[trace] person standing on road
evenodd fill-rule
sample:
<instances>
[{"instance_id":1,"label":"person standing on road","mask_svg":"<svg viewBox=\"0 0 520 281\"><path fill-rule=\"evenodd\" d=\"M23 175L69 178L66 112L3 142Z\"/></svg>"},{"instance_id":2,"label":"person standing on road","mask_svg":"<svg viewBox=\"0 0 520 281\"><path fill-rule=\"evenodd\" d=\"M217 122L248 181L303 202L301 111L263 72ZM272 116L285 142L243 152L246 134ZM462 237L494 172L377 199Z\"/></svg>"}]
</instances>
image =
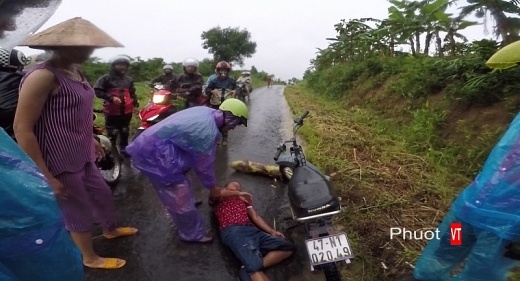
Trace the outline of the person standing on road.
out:
<instances>
[{"instance_id":1,"label":"person standing on road","mask_svg":"<svg viewBox=\"0 0 520 281\"><path fill-rule=\"evenodd\" d=\"M110 64L111 68L110 73L102 76L98 79L94 86L97 97L104 100L105 125L107 132L107 136L115 146L119 135L119 147L121 152L124 156L128 156L125 149L128 144L130 129L130 123L132 119L133 113L137 113L139 106L133 79L126 74L130 65L130 60L127 56L122 55L112 58Z\"/></svg>"},{"instance_id":2,"label":"person standing on road","mask_svg":"<svg viewBox=\"0 0 520 281\"><path fill-rule=\"evenodd\" d=\"M216 144L221 132L233 129L237 126L242 125L247 126L248 110L246 105L238 99L228 99L222 103L218 109L200 106L186 109L173 114L162 121L147 129L130 143L127 150L131 157L134 166L148 177L159 198L170 214L177 227L179 237L181 241L203 243L209 243L213 241L213 237L205 234L203 219L195 206L195 201L188 173L193 170L204 186L215 196L241 195L250 196L246 193L224 190L218 187L215 174Z\"/></svg>"},{"instance_id":3,"label":"person standing on road","mask_svg":"<svg viewBox=\"0 0 520 281\"><path fill-rule=\"evenodd\" d=\"M32 159L40 169L54 191L64 218L65 226L82 255L84 265L91 268L113 269L123 267L127 261L121 259L100 257L94 250L92 242L93 216L94 212L100 217L103 230L103 236L108 239L136 234L137 229L129 227L117 227L115 206L110 188L104 180L94 161L104 153L101 145L92 137L93 121L92 114L93 110L94 90L79 70L79 65L85 62L97 47L119 47L123 46L90 22L79 18L73 18L43 31L28 38L21 45L37 49L52 49L53 53L50 59L33 67L26 75L21 83L18 107L15 115L14 132L20 146Z\"/></svg>"}]
</instances>

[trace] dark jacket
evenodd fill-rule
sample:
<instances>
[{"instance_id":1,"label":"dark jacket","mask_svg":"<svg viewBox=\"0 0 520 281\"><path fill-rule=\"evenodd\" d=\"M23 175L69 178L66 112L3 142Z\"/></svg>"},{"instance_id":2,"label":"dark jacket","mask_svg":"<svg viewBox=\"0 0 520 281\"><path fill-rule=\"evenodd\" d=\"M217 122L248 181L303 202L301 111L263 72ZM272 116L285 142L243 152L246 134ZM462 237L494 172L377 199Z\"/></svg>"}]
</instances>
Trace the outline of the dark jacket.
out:
<instances>
[{"instance_id":1,"label":"dark jacket","mask_svg":"<svg viewBox=\"0 0 520 281\"><path fill-rule=\"evenodd\" d=\"M193 102L197 102L202 93L203 78L201 74L197 73L191 74L184 73L175 77L170 86L171 91L174 92L181 88L182 84L190 84L188 90L190 94L187 98L188 101Z\"/></svg>"},{"instance_id":2,"label":"dark jacket","mask_svg":"<svg viewBox=\"0 0 520 281\"><path fill-rule=\"evenodd\" d=\"M172 80L174 80L176 76L176 75L172 73L170 74L163 74L153 79L149 84L160 83L165 86L168 87L170 86Z\"/></svg>"},{"instance_id":3,"label":"dark jacket","mask_svg":"<svg viewBox=\"0 0 520 281\"><path fill-rule=\"evenodd\" d=\"M98 98L104 99L104 113L108 115L124 115L131 114L134 108L139 107L139 105L133 79L127 75L123 75L112 69L109 74L104 75L97 80L94 86L95 92ZM114 96L121 99L121 104L117 105L113 103Z\"/></svg>"},{"instance_id":4,"label":"dark jacket","mask_svg":"<svg viewBox=\"0 0 520 281\"><path fill-rule=\"evenodd\" d=\"M15 113L17 106L19 94L19 86L21 81L24 76L23 72L10 69L0 68L0 125L6 132L10 136L14 139L14 132L13 128Z\"/></svg>"},{"instance_id":5,"label":"dark jacket","mask_svg":"<svg viewBox=\"0 0 520 281\"><path fill-rule=\"evenodd\" d=\"M8 69L0 68L0 110L9 110L16 109L18 101L20 83L24 75L24 73L20 71L12 70Z\"/></svg>"}]
</instances>

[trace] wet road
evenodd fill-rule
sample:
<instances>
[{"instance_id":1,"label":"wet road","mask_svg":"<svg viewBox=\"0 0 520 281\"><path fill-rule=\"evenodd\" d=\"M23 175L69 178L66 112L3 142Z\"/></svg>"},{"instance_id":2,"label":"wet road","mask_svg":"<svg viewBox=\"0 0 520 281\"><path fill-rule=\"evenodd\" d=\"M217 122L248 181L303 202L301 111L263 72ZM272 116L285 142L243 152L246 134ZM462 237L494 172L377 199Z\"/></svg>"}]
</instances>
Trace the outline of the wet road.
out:
<instances>
[{"instance_id":1,"label":"wet road","mask_svg":"<svg viewBox=\"0 0 520 281\"><path fill-rule=\"evenodd\" d=\"M192 177L198 197L203 199L204 203L199 207L208 229L216 238L212 244L207 245L182 243L178 239L175 227L145 177L127 163L123 171L123 177L117 191L118 216L121 224L137 227L140 231L135 237L122 238L108 241L100 237L94 237L95 248L102 256L112 256L127 259L127 264L124 268L116 270L86 270L87 281L121 280L166 281L218 281L239 280L237 274L240 264L231 251L220 244L217 223L207 203L208 191L201 186L195 176ZM249 128L240 127L230 132L228 146L219 147L218 151L216 172L219 184L222 185L231 180L239 181L245 191L252 193L256 210L271 226L282 205L286 203L286 187L268 178L237 173L228 166L231 161L245 159L262 163L273 163L273 156L280 141L287 136L287 125L291 122L284 96L282 86L255 89L251 95ZM297 254L285 262L265 272L274 280L281 281L292 280L305 281L324 280L321 274L311 273L303 243L305 237L303 228L299 226L290 229L284 234L298 246ZM101 230L97 229L96 234L100 234Z\"/></svg>"}]
</instances>

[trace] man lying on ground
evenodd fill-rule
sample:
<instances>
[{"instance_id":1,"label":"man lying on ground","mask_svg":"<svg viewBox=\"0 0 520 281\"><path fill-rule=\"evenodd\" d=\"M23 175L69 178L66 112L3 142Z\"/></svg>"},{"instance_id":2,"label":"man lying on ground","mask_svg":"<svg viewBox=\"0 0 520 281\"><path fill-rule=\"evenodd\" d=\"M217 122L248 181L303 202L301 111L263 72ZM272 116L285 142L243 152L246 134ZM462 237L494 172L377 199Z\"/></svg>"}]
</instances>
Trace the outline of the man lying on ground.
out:
<instances>
[{"instance_id":1,"label":"man lying on ground","mask_svg":"<svg viewBox=\"0 0 520 281\"><path fill-rule=\"evenodd\" d=\"M250 280L255 281L269 281L269 278L261 271L264 269L279 263L292 255L295 250L295 246L285 238L283 234L271 228L254 210L251 201L244 197L240 196L234 196L223 198L211 197L210 202L219 223L222 243L233 251L235 255L243 264L239 274L242 281ZM240 183L235 182L230 182L224 188L233 191L241 191Z\"/></svg>"}]
</instances>

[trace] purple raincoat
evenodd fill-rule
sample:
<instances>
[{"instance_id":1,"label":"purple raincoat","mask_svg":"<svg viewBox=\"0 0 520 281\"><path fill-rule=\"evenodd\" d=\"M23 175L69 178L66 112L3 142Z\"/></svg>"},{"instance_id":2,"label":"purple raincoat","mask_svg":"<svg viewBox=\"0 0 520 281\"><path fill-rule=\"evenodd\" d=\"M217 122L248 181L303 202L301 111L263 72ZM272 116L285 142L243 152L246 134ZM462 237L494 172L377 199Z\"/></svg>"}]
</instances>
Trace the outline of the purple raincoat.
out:
<instances>
[{"instance_id":1,"label":"purple raincoat","mask_svg":"<svg viewBox=\"0 0 520 281\"><path fill-rule=\"evenodd\" d=\"M216 143L220 137L220 132L217 126L217 122L222 122L222 116L217 114L218 110L200 106L183 110L172 115L155 125L147 129L132 142L126 149L127 153L131 155L133 164L138 169L149 177L153 181L167 185L183 183L185 179L184 174L191 169L193 169L205 187L211 189L217 184L214 172L214 165L216 154Z\"/></svg>"}]
</instances>

